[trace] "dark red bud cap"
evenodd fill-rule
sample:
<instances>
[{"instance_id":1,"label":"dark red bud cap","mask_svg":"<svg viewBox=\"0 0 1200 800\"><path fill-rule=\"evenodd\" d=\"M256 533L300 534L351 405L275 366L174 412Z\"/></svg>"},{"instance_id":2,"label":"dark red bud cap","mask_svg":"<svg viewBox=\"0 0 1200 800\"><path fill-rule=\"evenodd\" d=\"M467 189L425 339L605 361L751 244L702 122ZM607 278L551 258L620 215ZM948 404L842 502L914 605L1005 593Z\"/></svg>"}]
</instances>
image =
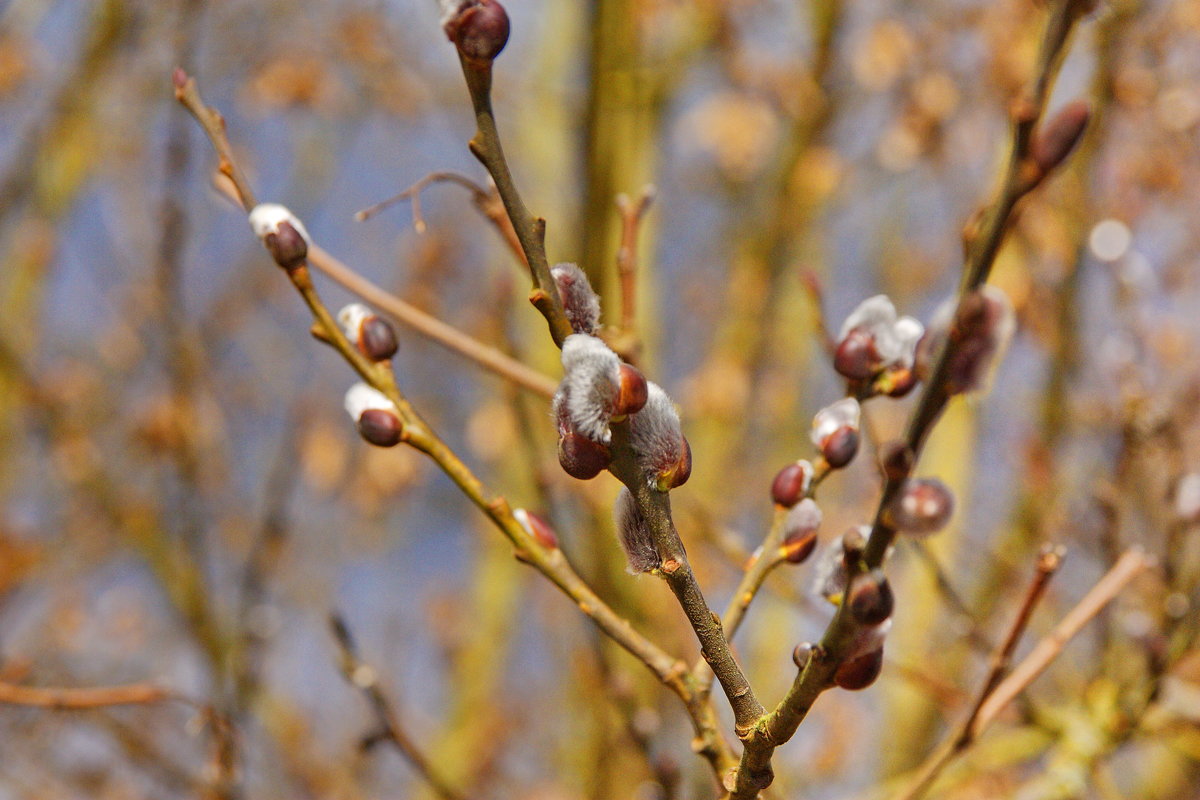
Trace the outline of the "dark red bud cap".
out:
<instances>
[{"instance_id":1,"label":"dark red bud cap","mask_svg":"<svg viewBox=\"0 0 1200 800\"><path fill-rule=\"evenodd\" d=\"M567 474L581 480L589 480L595 477L611 463L611 453L608 446L594 441L573 431L569 431L559 438L558 449L559 463Z\"/></svg>"},{"instance_id":2,"label":"dark red bud cap","mask_svg":"<svg viewBox=\"0 0 1200 800\"><path fill-rule=\"evenodd\" d=\"M880 462L885 477L890 480L899 480L908 477L911 473L915 464L915 453L904 441L894 440L884 444L880 450Z\"/></svg>"},{"instance_id":3,"label":"dark red bud cap","mask_svg":"<svg viewBox=\"0 0 1200 800\"><path fill-rule=\"evenodd\" d=\"M276 232L267 234L264 238L264 245L278 265L289 271L301 265L307 257L307 242L301 234L287 221L283 221L278 224Z\"/></svg>"},{"instance_id":4,"label":"dark red bud cap","mask_svg":"<svg viewBox=\"0 0 1200 800\"><path fill-rule=\"evenodd\" d=\"M785 560L790 563L799 564L807 560L815 550L817 542L816 530L797 531L785 537L782 546Z\"/></svg>"},{"instance_id":5,"label":"dark red bud cap","mask_svg":"<svg viewBox=\"0 0 1200 800\"><path fill-rule=\"evenodd\" d=\"M644 407L648 398L648 389L645 377L637 368L627 363L622 363L620 367L618 395L615 410L616 415L627 415L636 413Z\"/></svg>"},{"instance_id":6,"label":"dark red bud cap","mask_svg":"<svg viewBox=\"0 0 1200 800\"><path fill-rule=\"evenodd\" d=\"M557 535L548 522L538 515L528 511L521 509L521 514L517 515L518 519L540 545L548 549L558 549Z\"/></svg>"},{"instance_id":7,"label":"dark red bud cap","mask_svg":"<svg viewBox=\"0 0 1200 800\"><path fill-rule=\"evenodd\" d=\"M496 58L506 45L510 30L508 15L502 5L494 0L464 0L456 11L444 24L444 31L465 59L476 62L489 62Z\"/></svg>"},{"instance_id":8,"label":"dark red bud cap","mask_svg":"<svg viewBox=\"0 0 1200 800\"><path fill-rule=\"evenodd\" d=\"M829 466L834 469L842 468L851 462L857 453L859 442L859 433L857 429L849 426L843 426L828 436L824 441L821 448L822 454Z\"/></svg>"},{"instance_id":9,"label":"dark red bud cap","mask_svg":"<svg viewBox=\"0 0 1200 800\"><path fill-rule=\"evenodd\" d=\"M1030 144L1030 155L1043 174L1051 171L1061 164L1072 151L1082 137L1090 117L1090 111L1087 103L1083 101L1074 101L1067 104L1035 134Z\"/></svg>"},{"instance_id":10,"label":"dark red bud cap","mask_svg":"<svg viewBox=\"0 0 1200 800\"><path fill-rule=\"evenodd\" d=\"M877 569L868 573L857 575L851 582L847 600L850 612L858 622L864 625L873 626L881 624L891 616L894 608L894 596L889 583L881 570Z\"/></svg>"},{"instance_id":11,"label":"dark red bud cap","mask_svg":"<svg viewBox=\"0 0 1200 800\"><path fill-rule=\"evenodd\" d=\"M813 644L808 642L802 642L794 648L792 655L794 664L800 669L804 669L812 656L814 649Z\"/></svg>"},{"instance_id":12,"label":"dark red bud cap","mask_svg":"<svg viewBox=\"0 0 1200 800\"><path fill-rule=\"evenodd\" d=\"M692 469L692 453L690 445L686 437L681 437L681 457L673 473L673 476L669 484L670 488L676 488L686 483L690 477Z\"/></svg>"},{"instance_id":13,"label":"dark red bud cap","mask_svg":"<svg viewBox=\"0 0 1200 800\"><path fill-rule=\"evenodd\" d=\"M834 677L835 684L844 689L855 691L865 689L875 682L881 672L883 663L883 651L882 647L865 654L849 660L840 665L836 671Z\"/></svg>"},{"instance_id":14,"label":"dark red bud cap","mask_svg":"<svg viewBox=\"0 0 1200 800\"><path fill-rule=\"evenodd\" d=\"M393 357L398 349L398 343L394 329L390 323L380 317L372 315L363 320L360 330L359 348L367 357L375 361L384 361Z\"/></svg>"},{"instance_id":15,"label":"dark red bud cap","mask_svg":"<svg viewBox=\"0 0 1200 800\"><path fill-rule=\"evenodd\" d=\"M909 479L887 509L888 522L898 530L917 535L929 535L939 530L947 524L954 511L954 496L950 489L941 481L935 478Z\"/></svg>"},{"instance_id":16,"label":"dark red bud cap","mask_svg":"<svg viewBox=\"0 0 1200 800\"><path fill-rule=\"evenodd\" d=\"M837 347L834 356L834 368L840 374L852 380L865 380L877 373L880 368L880 358L873 335L864 328L855 328L850 331Z\"/></svg>"},{"instance_id":17,"label":"dark red bud cap","mask_svg":"<svg viewBox=\"0 0 1200 800\"><path fill-rule=\"evenodd\" d=\"M402 428L399 419L393 412L382 409L368 409L363 411L358 420L357 426L361 436L367 442L380 447L393 447L401 441Z\"/></svg>"},{"instance_id":18,"label":"dark red bud cap","mask_svg":"<svg viewBox=\"0 0 1200 800\"><path fill-rule=\"evenodd\" d=\"M798 461L783 468L777 474L772 484L771 495L774 503L785 508L790 508L796 505L806 494L812 478L812 466L806 461Z\"/></svg>"}]
</instances>

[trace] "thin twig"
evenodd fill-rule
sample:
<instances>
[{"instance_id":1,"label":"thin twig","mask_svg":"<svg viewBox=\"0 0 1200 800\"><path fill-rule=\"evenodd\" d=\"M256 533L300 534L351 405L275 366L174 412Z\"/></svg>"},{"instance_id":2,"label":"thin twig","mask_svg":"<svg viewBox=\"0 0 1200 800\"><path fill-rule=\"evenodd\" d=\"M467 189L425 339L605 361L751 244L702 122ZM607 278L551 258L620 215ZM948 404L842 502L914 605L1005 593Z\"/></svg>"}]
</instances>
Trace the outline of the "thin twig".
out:
<instances>
[{"instance_id":1,"label":"thin twig","mask_svg":"<svg viewBox=\"0 0 1200 800\"><path fill-rule=\"evenodd\" d=\"M343 617L334 612L329 619L332 632L340 653L340 669L347 682L359 690L369 703L385 738L393 744L401 755L443 800L465 800L465 795L454 788L448 782L432 764L413 739L402 727L390 699L380 686L376 670L361 659L352 635Z\"/></svg>"},{"instance_id":2,"label":"thin twig","mask_svg":"<svg viewBox=\"0 0 1200 800\"><path fill-rule=\"evenodd\" d=\"M547 398L552 397L557 388L557 383L545 375L499 350L475 339L460 329L432 316L368 280L313 242L309 247L309 261L319 270L337 283L419 334L474 362L478 365L534 393ZM225 180L216 185L226 196L238 203L241 193L232 182Z\"/></svg>"},{"instance_id":3,"label":"thin twig","mask_svg":"<svg viewBox=\"0 0 1200 800\"><path fill-rule=\"evenodd\" d=\"M616 205L621 216L621 235L619 248L617 252L617 266L621 289L620 331L627 350L636 352L639 341L636 328L637 283L637 248L642 222L655 197L657 190L654 185L647 185L635 201L623 194L617 196Z\"/></svg>"},{"instance_id":4,"label":"thin twig","mask_svg":"<svg viewBox=\"0 0 1200 800\"><path fill-rule=\"evenodd\" d=\"M473 206L494 226L521 265L527 265L526 258L494 186L486 188L460 173L440 171L431 173L396 195L358 212L354 215L356 220L364 221L400 201L411 199L413 224L417 234L425 234L427 227L422 212L420 196L422 191L432 183L443 182L454 183L468 190L471 194Z\"/></svg>"},{"instance_id":5,"label":"thin twig","mask_svg":"<svg viewBox=\"0 0 1200 800\"><path fill-rule=\"evenodd\" d=\"M1004 708L1049 666L1067 644L1081 629L1119 594L1132 579L1156 562L1138 547L1126 551L1114 565L1048 635L1038 642L1034 648L994 690L979 710L971 732L973 738L985 730Z\"/></svg>"},{"instance_id":6,"label":"thin twig","mask_svg":"<svg viewBox=\"0 0 1200 800\"><path fill-rule=\"evenodd\" d=\"M968 715L916 771L916 778L893 800L917 800L933 783L950 762L973 743L976 733L974 726L982 707L1004 676L1016 647L1051 579L1061 565L1064 552L1061 548L1046 547L1039 556L1034 577L1026 592L1020 608L1003 642L994 652L990 660L988 673L976 696Z\"/></svg>"}]
</instances>

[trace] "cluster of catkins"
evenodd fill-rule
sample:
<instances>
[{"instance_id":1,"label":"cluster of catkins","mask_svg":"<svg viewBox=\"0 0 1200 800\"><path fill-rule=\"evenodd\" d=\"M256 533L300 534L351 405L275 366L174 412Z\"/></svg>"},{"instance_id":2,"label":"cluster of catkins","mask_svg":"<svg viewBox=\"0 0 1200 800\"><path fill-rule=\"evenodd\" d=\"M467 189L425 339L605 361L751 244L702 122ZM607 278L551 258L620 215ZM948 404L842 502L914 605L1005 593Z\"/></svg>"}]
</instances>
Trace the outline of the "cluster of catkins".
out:
<instances>
[{"instance_id":1,"label":"cluster of catkins","mask_svg":"<svg viewBox=\"0 0 1200 800\"><path fill-rule=\"evenodd\" d=\"M597 336L600 326L600 303L585 274L575 264L558 264L551 270L573 333L564 340L562 350L564 376L552 403L558 436L558 455L561 466L570 475L584 481L595 477L612 463L614 446L613 425L624 424L623 439L636 463L638 475L649 490L666 492L685 483L691 474L691 451L673 403L667 393L622 359ZM632 573L649 572L660 565L648 524L628 488L623 488L617 500L615 514L620 539Z\"/></svg>"},{"instance_id":2,"label":"cluster of catkins","mask_svg":"<svg viewBox=\"0 0 1200 800\"><path fill-rule=\"evenodd\" d=\"M898 317L891 301L883 294L860 303L842 327L834 350L834 368L848 380L846 397L820 410L813 420L812 439L828 469L838 469L849 463L858 452L860 412L859 399L880 395L901 397L932 373L934 358L949 341L953 345L942 376L948 395L977 389L984 383L996 354L1002 349L1013 328L1011 307L1003 293L987 285L958 305L947 304L936 315L929 333L914 317ZM882 668L884 640L891 626L894 596L882 569L868 569L862 560L871 526L855 526L829 543L813 568L814 591L834 605L844 605L858 624L848 652L834 676L834 682L845 689L862 689L874 682ZM911 478L913 453L903 442L893 442L880 449L884 475L903 478L903 484L883 510L882 522L899 533L920 538L944 528L954 511L952 492L938 478ZM802 563L814 552L823 514L811 495L814 466L804 459L782 468L774 479L770 492L776 505L786 510L780 556L787 562ZM805 665L813 646L802 643L793 655L799 667Z\"/></svg>"}]
</instances>

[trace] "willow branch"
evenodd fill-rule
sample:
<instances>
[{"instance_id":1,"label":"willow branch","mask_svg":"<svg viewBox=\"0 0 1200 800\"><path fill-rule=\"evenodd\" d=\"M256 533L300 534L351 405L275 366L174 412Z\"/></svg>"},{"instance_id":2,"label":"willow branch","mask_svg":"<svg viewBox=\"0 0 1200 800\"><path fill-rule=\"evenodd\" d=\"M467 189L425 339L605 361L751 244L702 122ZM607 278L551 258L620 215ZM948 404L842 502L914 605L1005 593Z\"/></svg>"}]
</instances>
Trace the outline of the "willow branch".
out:
<instances>
[{"instance_id":1,"label":"willow branch","mask_svg":"<svg viewBox=\"0 0 1200 800\"><path fill-rule=\"evenodd\" d=\"M915 779L893 800L916 800L924 794L951 761L972 744L977 733L974 727L981 708L1003 678L1009 666L1014 651L1050 581L1061 565L1064 552L1061 548L1044 548L1039 556L1034 577L1026 591L1021 606L1003 642L994 652L990 660L988 673L976 696L969 713L946 739L917 770Z\"/></svg>"},{"instance_id":2,"label":"willow branch","mask_svg":"<svg viewBox=\"0 0 1200 800\"><path fill-rule=\"evenodd\" d=\"M395 406L401 425L401 440L430 457L474 505L479 508L511 543L517 557L543 574L578 605L579 609L602 631L650 669L663 683L678 695L691 710L696 697L687 678L687 665L671 656L633 628L630 622L616 613L576 573L558 547L538 539L517 520L506 498L491 494L468 466L430 429L399 390L389 364L370 362L345 336L314 289L305 262L285 271L314 316L313 334L337 350L363 380L387 396ZM180 71L176 73L176 97L202 124L222 158L233 159L219 115L203 103L192 80ZM244 206L253 195L236 165L231 159L223 172L233 182ZM727 763L731 758L726 751L713 754L714 768ZM694 713L695 725L706 724Z\"/></svg>"},{"instance_id":3,"label":"willow branch","mask_svg":"<svg viewBox=\"0 0 1200 800\"><path fill-rule=\"evenodd\" d=\"M392 743L400 754L443 800L465 800L465 795L454 789L434 767L412 738L402 727L390 699L380 685L376 670L362 660L348 626L340 615L334 614L330 618L330 625L340 653L339 667L347 682L360 691L367 700L386 739Z\"/></svg>"},{"instance_id":4,"label":"willow branch","mask_svg":"<svg viewBox=\"0 0 1200 800\"><path fill-rule=\"evenodd\" d=\"M995 199L968 225L965 237L965 259L955 315L987 279L1018 201L1038 185L1045 174L1032 174L1031 137L1043 112L1068 34L1085 9L1083 0L1058 0L1051 7L1036 62L1032 87L1011 109L1010 141L1002 182ZM731 800L751 800L773 780L770 762L775 748L792 737L818 697L829 685L858 626L843 606L839 607L819 643L778 706L761 720L745 741L742 760L730 786ZM934 360L935 366L923 389L906 429L905 442L916 457L949 398L948 377L954 343L948 338ZM911 467L887 477L863 558L864 569L880 567L897 533L885 519L885 510L898 494L911 473Z\"/></svg>"},{"instance_id":5,"label":"willow branch","mask_svg":"<svg viewBox=\"0 0 1200 800\"><path fill-rule=\"evenodd\" d=\"M551 275L545 248L545 220L532 216L519 194L503 151L491 102L492 62L473 62L460 53L460 60L473 107L477 129L468 147L491 175L530 269L534 285L529 299L546 319L553 339L559 346L573 331L565 315L556 284Z\"/></svg>"},{"instance_id":6,"label":"willow branch","mask_svg":"<svg viewBox=\"0 0 1200 800\"><path fill-rule=\"evenodd\" d=\"M455 353L459 354L483 368L535 394L548 398L552 397L556 389L556 383L545 375L499 350L472 337L460 329L425 312L373 283L316 244L309 244L309 262L334 281L415 332ZM218 182L218 188L230 199L240 203L241 192L231 180ZM191 100L181 99L185 104Z\"/></svg>"}]
</instances>

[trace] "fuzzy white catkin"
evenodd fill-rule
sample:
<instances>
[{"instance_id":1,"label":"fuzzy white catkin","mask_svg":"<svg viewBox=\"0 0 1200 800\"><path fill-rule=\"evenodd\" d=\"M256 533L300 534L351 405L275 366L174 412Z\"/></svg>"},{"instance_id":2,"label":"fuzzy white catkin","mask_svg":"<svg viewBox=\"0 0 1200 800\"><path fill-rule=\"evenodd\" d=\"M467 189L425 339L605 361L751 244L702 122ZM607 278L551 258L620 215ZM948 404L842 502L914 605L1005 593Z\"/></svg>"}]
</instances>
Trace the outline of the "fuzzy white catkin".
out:
<instances>
[{"instance_id":1,"label":"fuzzy white catkin","mask_svg":"<svg viewBox=\"0 0 1200 800\"><path fill-rule=\"evenodd\" d=\"M601 311L599 298L593 290L585 273L574 263L559 263L552 268L551 273L557 285L567 318L576 333L584 333L593 335L598 331Z\"/></svg>"},{"instance_id":2,"label":"fuzzy white catkin","mask_svg":"<svg viewBox=\"0 0 1200 800\"><path fill-rule=\"evenodd\" d=\"M374 314L364 303L350 303L342 308L337 315L337 319L347 337L352 341L357 339L363 321Z\"/></svg>"},{"instance_id":3,"label":"fuzzy white catkin","mask_svg":"<svg viewBox=\"0 0 1200 800\"><path fill-rule=\"evenodd\" d=\"M651 485L657 482L658 476L677 466L683 454L683 436L680 420L672 400L657 384L647 381L647 402L639 412L631 416L631 426L630 430L631 444L636 454L639 466Z\"/></svg>"},{"instance_id":4,"label":"fuzzy white catkin","mask_svg":"<svg viewBox=\"0 0 1200 800\"><path fill-rule=\"evenodd\" d=\"M614 509L614 515L619 541L627 559L627 569L630 574L639 574L652 571L660 566L660 559L647 521L640 512L635 500L627 488L623 487L617 497Z\"/></svg>"},{"instance_id":5,"label":"fuzzy white catkin","mask_svg":"<svg viewBox=\"0 0 1200 800\"><path fill-rule=\"evenodd\" d=\"M356 382L346 393L344 400L344 407L351 418L357 422L364 411L375 409L395 412L395 406L383 393L363 382Z\"/></svg>"},{"instance_id":6,"label":"fuzzy white catkin","mask_svg":"<svg viewBox=\"0 0 1200 800\"><path fill-rule=\"evenodd\" d=\"M809 531L814 531L820 527L823 519L823 515L817 503L810 498L805 498L788 512L784 524L785 536L792 536L801 535Z\"/></svg>"},{"instance_id":7,"label":"fuzzy white catkin","mask_svg":"<svg viewBox=\"0 0 1200 800\"><path fill-rule=\"evenodd\" d=\"M887 296L880 294L864 300L845 320L839 334L839 341L845 339L852 330L863 329L869 332L874 342L875 349L885 367L898 365L907 368L913 365L916 346L924 332L924 327L918 320L909 316L898 317L893 303Z\"/></svg>"},{"instance_id":8,"label":"fuzzy white catkin","mask_svg":"<svg viewBox=\"0 0 1200 800\"><path fill-rule=\"evenodd\" d=\"M248 219L251 227L257 237L264 240L268 234L278 233L280 223L287 222L299 233L306 243L311 244L311 240L307 231L302 222L286 207L280 204L272 203L261 203L249 212Z\"/></svg>"},{"instance_id":9,"label":"fuzzy white catkin","mask_svg":"<svg viewBox=\"0 0 1200 800\"><path fill-rule=\"evenodd\" d=\"M812 440L817 447L822 447L827 438L843 427L858 428L860 420L861 409L857 400L851 396L837 401L819 411L814 418L811 436Z\"/></svg>"},{"instance_id":10,"label":"fuzzy white catkin","mask_svg":"<svg viewBox=\"0 0 1200 800\"><path fill-rule=\"evenodd\" d=\"M564 376L560 389L570 422L578 433L594 441L607 444L611 438L609 426L619 392L620 370L620 358L598 338L585 334L574 334L565 338L562 349Z\"/></svg>"}]
</instances>

